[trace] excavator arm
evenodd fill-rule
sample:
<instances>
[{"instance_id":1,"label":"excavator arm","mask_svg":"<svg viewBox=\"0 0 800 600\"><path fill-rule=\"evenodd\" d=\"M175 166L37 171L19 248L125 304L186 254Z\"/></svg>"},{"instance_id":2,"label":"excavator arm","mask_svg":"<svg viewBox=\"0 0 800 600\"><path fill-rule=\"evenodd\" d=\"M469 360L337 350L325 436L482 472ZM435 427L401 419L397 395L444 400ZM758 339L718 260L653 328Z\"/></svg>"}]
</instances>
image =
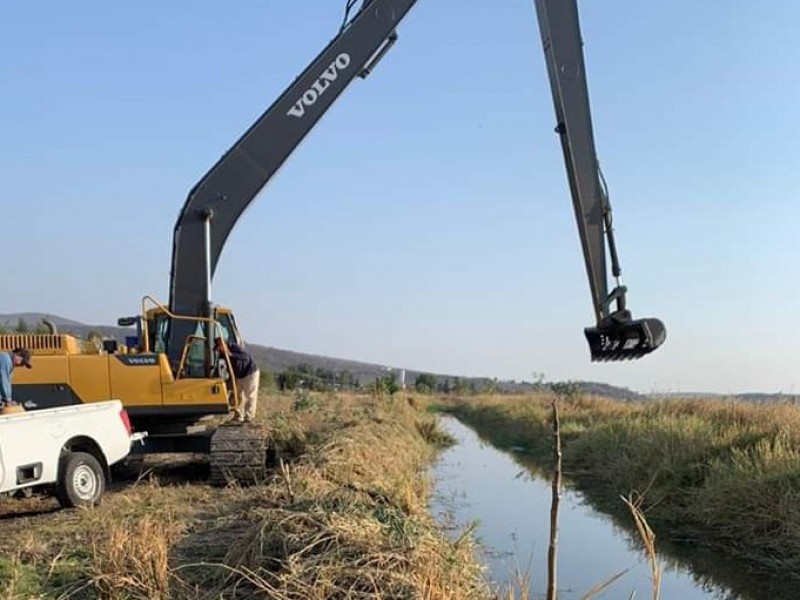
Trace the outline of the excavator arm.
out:
<instances>
[{"instance_id":1,"label":"excavator arm","mask_svg":"<svg viewBox=\"0 0 800 600\"><path fill-rule=\"evenodd\" d=\"M366 77L397 39L395 28L417 0L365 0L351 19L346 16L340 31L299 76L233 145L192 189L180 213L174 228L169 307L173 314L212 317L211 281L227 238L240 216L353 79L357 76ZM185 339L194 331L195 323L172 321L169 334L168 353L172 362L177 362ZM347 0L348 10L355 3Z\"/></svg>"},{"instance_id":2,"label":"excavator arm","mask_svg":"<svg viewBox=\"0 0 800 600\"><path fill-rule=\"evenodd\" d=\"M626 305L626 287L619 284L621 272L613 235L611 209L605 184L596 155L576 0L535 0L539 25L556 114L556 131L560 138L596 319L596 326L584 329L593 360L620 360L638 358L654 350L664 342L667 330L659 319L634 320ZM611 270L617 284L609 293L606 258L606 243L610 254Z\"/></svg>"},{"instance_id":3,"label":"excavator arm","mask_svg":"<svg viewBox=\"0 0 800 600\"><path fill-rule=\"evenodd\" d=\"M356 76L365 77L397 39L395 29L417 0L364 0L351 19L348 15L357 0L347 0L347 13L342 28L329 44L192 189L180 213L174 229L169 308L173 314L212 317L211 283L222 249L237 220L297 146ZM612 236L610 207L600 176L595 152L575 0L535 0L553 94L569 182L596 315L596 327L585 329L593 360L612 360L642 356L658 347L665 339L665 328L658 319L633 320L625 307L625 288L618 285L609 293L606 270L606 241L610 248L613 274L618 278L619 268ZM171 324L167 352L175 364L185 341L194 331L195 323L176 320Z\"/></svg>"}]
</instances>

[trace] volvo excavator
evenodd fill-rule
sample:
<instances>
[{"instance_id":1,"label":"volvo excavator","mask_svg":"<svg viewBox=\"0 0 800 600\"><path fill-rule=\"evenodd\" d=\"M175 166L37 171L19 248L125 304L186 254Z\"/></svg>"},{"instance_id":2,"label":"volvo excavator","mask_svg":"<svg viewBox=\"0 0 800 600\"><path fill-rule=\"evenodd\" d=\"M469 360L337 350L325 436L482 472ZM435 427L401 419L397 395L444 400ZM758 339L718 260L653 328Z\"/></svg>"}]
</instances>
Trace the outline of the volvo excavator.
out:
<instances>
[{"instance_id":1,"label":"volvo excavator","mask_svg":"<svg viewBox=\"0 0 800 600\"><path fill-rule=\"evenodd\" d=\"M212 279L227 238L240 216L355 77L366 78L397 41L397 27L417 0L361 0L346 0L345 18L335 37L190 191L174 227L169 302L166 306L147 296L143 301L141 315L119 319L120 326L136 327L123 345L109 340L99 347L54 331L45 335L13 334L0 336L0 348L29 347L35 368L16 374L14 396L28 409L120 398L137 428L150 432L145 447L148 452L184 451L209 453L213 478L247 477L265 466L264 434L252 428L220 425L209 429L191 427L204 417L237 411L239 399L226 345L217 353L212 342L218 337L241 344L243 340L231 311L212 302ZM592 361L634 360L653 351L665 341L666 329L658 318L634 320L626 302L626 287L619 283L621 271L614 240L609 199L595 149L576 0L534 0L556 114L555 129L561 143L594 312L594 324L584 330ZM608 262L615 282L609 285Z\"/></svg>"}]
</instances>

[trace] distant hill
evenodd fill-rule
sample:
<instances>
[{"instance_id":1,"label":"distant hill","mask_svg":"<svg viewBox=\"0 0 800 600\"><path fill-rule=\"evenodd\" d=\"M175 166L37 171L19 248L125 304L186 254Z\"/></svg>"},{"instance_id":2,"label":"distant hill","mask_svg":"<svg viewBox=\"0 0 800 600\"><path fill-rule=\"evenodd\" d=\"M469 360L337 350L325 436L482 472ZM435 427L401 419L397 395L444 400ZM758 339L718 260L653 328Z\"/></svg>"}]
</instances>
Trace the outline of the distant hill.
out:
<instances>
[{"instance_id":1,"label":"distant hill","mask_svg":"<svg viewBox=\"0 0 800 600\"><path fill-rule=\"evenodd\" d=\"M596 382L591 382L579 381L575 383L582 392L589 395L601 396L618 400L635 401L642 401L647 399L647 396L631 390L627 388L623 388L604 383Z\"/></svg>"},{"instance_id":2,"label":"distant hill","mask_svg":"<svg viewBox=\"0 0 800 600\"><path fill-rule=\"evenodd\" d=\"M787 394L783 392L766 393L760 392L746 392L734 394L726 394L706 392L676 392L672 393L662 393L648 394L647 398L654 399L721 399L734 399L732 400L754 403L787 403L796 404L800 403L800 397L795 394Z\"/></svg>"},{"instance_id":3,"label":"distant hill","mask_svg":"<svg viewBox=\"0 0 800 600\"><path fill-rule=\"evenodd\" d=\"M304 353L249 343L248 348L261 368L278 374L290 367L304 364L316 369L320 368L340 373L348 370L355 379L366 385L378 378L394 373L399 380L404 375L406 385L412 387L418 375L425 373L433 375L437 383L447 383L454 386L457 379L469 387L479 390L492 388L502 392L521 392L532 391L543 385L520 381L497 380L487 377L465 377L456 375L440 374L411 369ZM31 331L45 319L52 321L62 333L69 333L85 339L91 331L124 344L125 337L135 334L135 329L104 325L91 325L56 315L45 313L26 312L22 313L0 314L0 327L15 328L22 319ZM574 383L585 393L621 400L643 400L647 397L627 389L603 383L579 381Z\"/></svg>"},{"instance_id":4,"label":"distant hill","mask_svg":"<svg viewBox=\"0 0 800 600\"><path fill-rule=\"evenodd\" d=\"M96 332L102 336L116 339L120 342L124 342L125 335L131 335L135 333L133 329L114 326L90 325L48 313L27 312L23 313L0 314L0 327L9 328L15 328L22 320L32 332L35 327L42 324L42 319L47 319L56 325L60 333L67 333L86 338L90 332Z\"/></svg>"}]
</instances>

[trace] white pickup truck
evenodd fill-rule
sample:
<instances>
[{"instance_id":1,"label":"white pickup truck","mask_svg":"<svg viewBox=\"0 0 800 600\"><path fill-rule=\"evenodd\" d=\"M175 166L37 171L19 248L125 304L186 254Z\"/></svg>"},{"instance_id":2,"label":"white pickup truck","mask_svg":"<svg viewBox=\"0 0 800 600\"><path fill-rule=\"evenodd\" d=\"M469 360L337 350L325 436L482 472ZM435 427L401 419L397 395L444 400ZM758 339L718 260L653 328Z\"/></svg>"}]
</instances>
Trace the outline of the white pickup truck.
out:
<instances>
[{"instance_id":1,"label":"white pickup truck","mask_svg":"<svg viewBox=\"0 0 800 600\"><path fill-rule=\"evenodd\" d=\"M9 494L43 486L52 489L63 507L94 505L100 501L110 477L110 467L130 454L132 443L147 434L132 433L129 419L119 400L101 402L36 411L0 414L0 494Z\"/></svg>"}]
</instances>

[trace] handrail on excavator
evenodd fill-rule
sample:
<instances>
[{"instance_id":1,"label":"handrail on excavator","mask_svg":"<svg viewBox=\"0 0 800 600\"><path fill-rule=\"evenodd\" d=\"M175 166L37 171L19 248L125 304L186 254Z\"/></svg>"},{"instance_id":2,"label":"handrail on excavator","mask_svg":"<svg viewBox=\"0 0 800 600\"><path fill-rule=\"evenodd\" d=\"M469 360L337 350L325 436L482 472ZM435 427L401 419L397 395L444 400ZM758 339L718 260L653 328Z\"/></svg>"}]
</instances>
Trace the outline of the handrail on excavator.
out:
<instances>
[{"instance_id":1,"label":"handrail on excavator","mask_svg":"<svg viewBox=\"0 0 800 600\"><path fill-rule=\"evenodd\" d=\"M145 295L142 299L142 315L147 315L147 304L148 300L153 306L153 309L163 313L171 319L178 320L208 323L221 329L221 324L215 319L210 317L179 315L173 313L164 305L150 295ZM229 374L230 386L232 391L233 399L232 405L239 411L240 405L240 400L238 387L230 358L230 352L227 344L223 338L222 343L222 354ZM188 345L194 339L205 339L194 335L188 337L182 349L180 362L175 375L176 379L180 379L186 357ZM148 327L143 327L143 346L145 352L150 352Z\"/></svg>"}]
</instances>

